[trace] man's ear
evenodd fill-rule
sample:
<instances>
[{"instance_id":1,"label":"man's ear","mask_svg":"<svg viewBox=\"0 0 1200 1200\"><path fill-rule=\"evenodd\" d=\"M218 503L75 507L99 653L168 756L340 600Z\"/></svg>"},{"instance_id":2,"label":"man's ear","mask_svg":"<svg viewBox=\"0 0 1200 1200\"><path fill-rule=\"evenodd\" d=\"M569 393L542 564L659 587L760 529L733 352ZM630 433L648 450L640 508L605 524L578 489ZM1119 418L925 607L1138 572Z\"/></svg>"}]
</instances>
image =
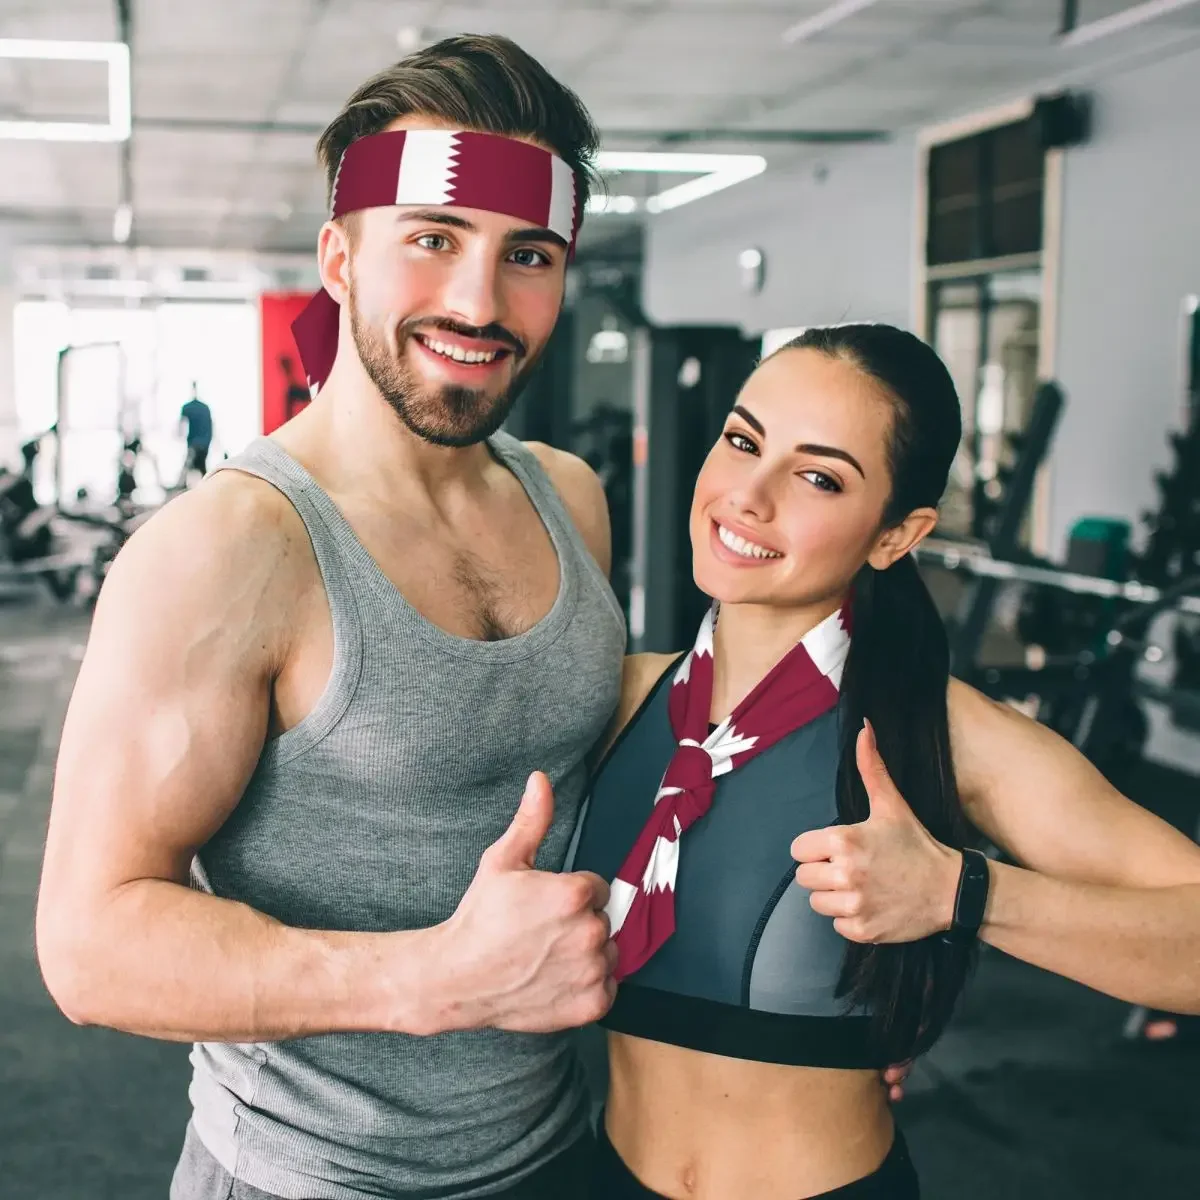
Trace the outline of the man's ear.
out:
<instances>
[{"instance_id":1,"label":"man's ear","mask_svg":"<svg viewBox=\"0 0 1200 1200\"><path fill-rule=\"evenodd\" d=\"M350 232L338 221L328 221L321 228L318 239L317 255L319 272L323 288L340 305L345 303L349 294L351 246Z\"/></svg>"},{"instance_id":2,"label":"man's ear","mask_svg":"<svg viewBox=\"0 0 1200 1200\"><path fill-rule=\"evenodd\" d=\"M914 510L898 524L883 531L878 537L866 560L875 570L884 570L917 547L936 527L938 516L936 509L925 507Z\"/></svg>"}]
</instances>

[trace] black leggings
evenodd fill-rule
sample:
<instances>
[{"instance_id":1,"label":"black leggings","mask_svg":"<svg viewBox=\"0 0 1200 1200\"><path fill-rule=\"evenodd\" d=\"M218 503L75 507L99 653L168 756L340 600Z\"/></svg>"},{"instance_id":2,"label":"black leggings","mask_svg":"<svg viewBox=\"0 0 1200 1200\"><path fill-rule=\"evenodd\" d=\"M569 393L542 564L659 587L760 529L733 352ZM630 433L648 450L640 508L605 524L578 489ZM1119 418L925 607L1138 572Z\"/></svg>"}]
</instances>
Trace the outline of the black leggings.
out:
<instances>
[{"instance_id":1,"label":"black leggings","mask_svg":"<svg viewBox=\"0 0 1200 1200\"><path fill-rule=\"evenodd\" d=\"M812 1200L919 1200L919 1183L902 1135L897 1129L892 1147L881 1166L870 1175L821 1194ZM598 1125L595 1158L589 1200L669 1200L643 1185L624 1163L607 1137L602 1113Z\"/></svg>"}]
</instances>

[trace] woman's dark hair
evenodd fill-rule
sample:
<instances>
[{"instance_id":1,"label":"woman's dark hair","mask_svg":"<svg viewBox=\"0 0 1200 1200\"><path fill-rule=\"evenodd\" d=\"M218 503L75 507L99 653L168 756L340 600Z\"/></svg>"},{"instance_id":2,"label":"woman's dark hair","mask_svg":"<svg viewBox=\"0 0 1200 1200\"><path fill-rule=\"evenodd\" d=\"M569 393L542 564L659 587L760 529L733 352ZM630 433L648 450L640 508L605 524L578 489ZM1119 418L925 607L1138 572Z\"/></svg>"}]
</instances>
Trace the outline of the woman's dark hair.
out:
<instances>
[{"instance_id":1,"label":"woman's dark hair","mask_svg":"<svg viewBox=\"0 0 1200 1200\"><path fill-rule=\"evenodd\" d=\"M945 845L961 849L969 832L957 790L949 741L947 703L950 657L945 627L912 558L907 555L882 572L865 565L854 582L852 601L852 640L839 694L842 736L837 789L839 820L855 824L869 817L868 797L856 764L856 740L865 718L872 722L882 758L902 795L930 834ZM915 335L885 324L849 324L809 329L777 350L808 349L845 361L876 381L888 398L893 412L887 446L892 486L880 529L892 528L916 508L938 506L962 436L960 404L953 381L938 355ZM973 957L969 949L946 944L937 934L913 944L848 945L839 988L851 1007L866 1006L873 1012L876 1043L889 1062L901 1062L929 1048L946 1026L962 989Z\"/></svg>"},{"instance_id":2,"label":"woman's dark hair","mask_svg":"<svg viewBox=\"0 0 1200 1200\"><path fill-rule=\"evenodd\" d=\"M354 93L320 137L316 151L326 174L329 195L344 151L359 138L381 132L395 119L414 114L438 117L477 132L537 138L560 156L574 171L581 206L598 179L592 163L600 142L599 132L577 94L553 78L539 62L509 39L498 35L465 35L447 38L406 57L367 80Z\"/></svg>"}]
</instances>

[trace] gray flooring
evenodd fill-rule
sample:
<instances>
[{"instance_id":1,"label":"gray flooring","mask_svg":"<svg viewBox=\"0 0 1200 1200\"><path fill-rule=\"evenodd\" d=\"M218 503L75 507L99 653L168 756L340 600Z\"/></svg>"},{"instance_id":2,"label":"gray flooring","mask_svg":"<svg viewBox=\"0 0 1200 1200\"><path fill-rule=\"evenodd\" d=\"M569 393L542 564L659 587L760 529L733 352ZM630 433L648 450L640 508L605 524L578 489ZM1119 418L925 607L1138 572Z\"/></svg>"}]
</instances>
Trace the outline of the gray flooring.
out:
<instances>
[{"instance_id":1,"label":"gray flooring","mask_svg":"<svg viewBox=\"0 0 1200 1200\"><path fill-rule=\"evenodd\" d=\"M916 1069L898 1113L924 1181L926 1200L1109 1200L1193 1200L1200 1195L1200 1056L1177 1049L1145 1051L1120 1042L1125 1006L991 952L985 958L952 1030ZM32 923L57 737L87 627L82 614L39 604L0 604L0 1198L14 1200L164 1200L188 1115L186 1048L72 1025L58 1013L42 986L34 955ZM1170 793L1182 823L1197 792L1190 781L1151 775L1145 787L1156 799ZM589 1038L584 1049L598 1074L597 1042Z\"/></svg>"}]
</instances>

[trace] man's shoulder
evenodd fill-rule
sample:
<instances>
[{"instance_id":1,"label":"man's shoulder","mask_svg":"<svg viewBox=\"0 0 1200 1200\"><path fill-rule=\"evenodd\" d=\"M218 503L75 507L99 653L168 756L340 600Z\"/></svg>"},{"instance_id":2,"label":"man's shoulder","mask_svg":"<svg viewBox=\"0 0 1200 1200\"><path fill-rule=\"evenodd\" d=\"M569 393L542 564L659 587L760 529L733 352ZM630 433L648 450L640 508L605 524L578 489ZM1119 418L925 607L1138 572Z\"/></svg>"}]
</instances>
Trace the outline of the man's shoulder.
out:
<instances>
[{"instance_id":1,"label":"man's shoulder","mask_svg":"<svg viewBox=\"0 0 1200 1200\"><path fill-rule=\"evenodd\" d=\"M595 558L607 575L611 561L611 532L606 494L599 477L590 465L577 455L539 442L530 441L522 443L537 459L561 497L570 516Z\"/></svg>"},{"instance_id":2,"label":"man's shoulder","mask_svg":"<svg viewBox=\"0 0 1200 1200\"><path fill-rule=\"evenodd\" d=\"M222 578L268 576L293 569L299 556L294 551L308 547L308 537L299 515L285 496L263 479L232 469L217 472L201 484L172 500L139 527L122 554L154 560L171 547L186 545L197 568Z\"/></svg>"},{"instance_id":3,"label":"man's shoulder","mask_svg":"<svg viewBox=\"0 0 1200 1200\"><path fill-rule=\"evenodd\" d=\"M211 642L207 652L234 645L239 653L278 662L294 638L297 614L321 579L302 523L284 498L262 481L228 470L172 500L137 529L115 559L102 588L97 608L110 637L131 638L150 644L172 645L202 629Z\"/></svg>"},{"instance_id":4,"label":"man's shoulder","mask_svg":"<svg viewBox=\"0 0 1200 1200\"><path fill-rule=\"evenodd\" d=\"M580 498L593 499L598 495L603 496L603 486L597 474L586 461L571 452L555 448L543 442L527 441L522 443L535 457L565 498Z\"/></svg>"}]
</instances>

